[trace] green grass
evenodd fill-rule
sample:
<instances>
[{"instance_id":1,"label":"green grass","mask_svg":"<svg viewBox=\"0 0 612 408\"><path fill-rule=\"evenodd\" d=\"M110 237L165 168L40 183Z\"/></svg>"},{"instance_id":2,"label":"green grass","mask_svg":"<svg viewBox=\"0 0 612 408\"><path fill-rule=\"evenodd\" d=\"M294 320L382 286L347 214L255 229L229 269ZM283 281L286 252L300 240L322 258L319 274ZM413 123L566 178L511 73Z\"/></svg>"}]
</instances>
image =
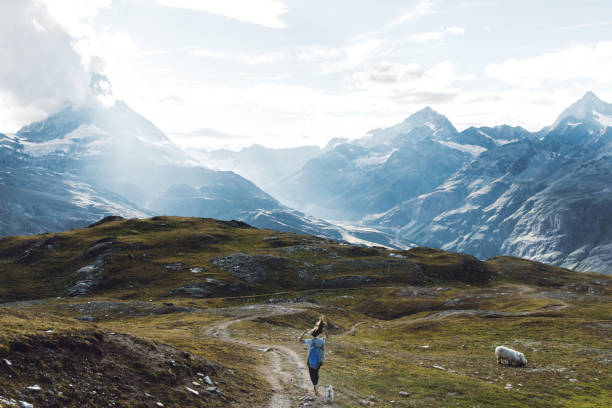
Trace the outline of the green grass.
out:
<instances>
[{"instance_id":1,"label":"green grass","mask_svg":"<svg viewBox=\"0 0 612 408\"><path fill-rule=\"evenodd\" d=\"M299 333L311 327L320 314L326 314L332 326L327 360L321 372L321 382L335 385L340 406L359 406L359 400L375 394L377 406L410 407L603 407L612 399L610 373L612 326L612 280L607 276L570 271L512 257L498 257L482 262L466 255L425 248L391 252L405 256L401 264L383 248L361 248L289 233L234 227L216 220L158 216L147 220L114 221L90 228L32 237L11 237L0 240L0 301L42 300L0 308L0 357L11 355L19 345L35 338L73 337L84 343L93 343L96 333L123 333L148 344L166 344L204 359L227 373L229 393L237 406L261 406L271 393L262 385L256 368L265 362L260 352L206 336L207 329L225 319L227 308L286 301L303 310L287 315L257 317L229 327L235 338L285 345L303 354L303 346L295 341ZM269 283L249 284L212 265L212 258L236 252L287 257L287 265ZM104 283L88 297L67 298L65 289L75 281L75 271L96 259L84 253L97 241L110 237L116 239L104 270ZM202 299L166 296L168 291L192 282L203 282L208 278L245 285L243 291ZM299 269L313 269L316 279L326 280L347 276L368 276L377 280L370 285L352 288L310 288L296 277ZM530 362L526 368L498 366L493 354L494 347L501 344L523 351ZM170 302L179 307L193 308L193 312L148 315L146 304L157 309ZM102 309L85 313L87 302L107 302L121 307L109 311ZM313 244L329 252L285 251L284 247ZM481 310L483 316L467 313L444 316L445 310ZM162 265L180 261L185 269L175 272ZM93 324L72 318L89 313L97 320ZM205 269L200 275L189 272L191 266ZM345 334L356 322L364 322L350 334ZM41 366L49 362L31 361L34 367ZM399 391L409 392L407 397L399 396ZM508 315L493 317L497 311ZM29 248L31 257L22 257Z\"/></svg>"}]
</instances>

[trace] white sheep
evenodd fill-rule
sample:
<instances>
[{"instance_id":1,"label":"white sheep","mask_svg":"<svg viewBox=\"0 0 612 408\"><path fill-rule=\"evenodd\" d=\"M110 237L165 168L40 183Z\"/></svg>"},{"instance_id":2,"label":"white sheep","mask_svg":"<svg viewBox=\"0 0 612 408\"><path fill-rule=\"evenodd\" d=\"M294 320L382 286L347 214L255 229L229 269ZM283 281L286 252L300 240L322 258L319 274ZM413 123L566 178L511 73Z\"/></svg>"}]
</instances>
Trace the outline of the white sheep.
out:
<instances>
[{"instance_id":1,"label":"white sheep","mask_svg":"<svg viewBox=\"0 0 612 408\"><path fill-rule=\"evenodd\" d=\"M523 353L517 351L503 346L499 346L495 348L495 355L497 358L498 364L502 364L502 359L508 360L508 365L512 365L516 362L520 366L524 366L528 363Z\"/></svg>"}]
</instances>

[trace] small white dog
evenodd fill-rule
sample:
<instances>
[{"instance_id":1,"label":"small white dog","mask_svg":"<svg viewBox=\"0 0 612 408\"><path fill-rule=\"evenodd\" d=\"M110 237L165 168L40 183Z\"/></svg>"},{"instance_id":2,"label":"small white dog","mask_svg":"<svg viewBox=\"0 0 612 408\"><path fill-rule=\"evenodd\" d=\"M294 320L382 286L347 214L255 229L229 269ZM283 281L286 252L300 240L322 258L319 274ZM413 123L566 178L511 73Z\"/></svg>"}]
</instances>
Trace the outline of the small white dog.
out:
<instances>
[{"instance_id":1,"label":"small white dog","mask_svg":"<svg viewBox=\"0 0 612 408\"><path fill-rule=\"evenodd\" d=\"M333 403L334 397L334 392L333 387L329 384L328 383L325 387L325 394L326 402L329 403Z\"/></svg>"}]
</instances>

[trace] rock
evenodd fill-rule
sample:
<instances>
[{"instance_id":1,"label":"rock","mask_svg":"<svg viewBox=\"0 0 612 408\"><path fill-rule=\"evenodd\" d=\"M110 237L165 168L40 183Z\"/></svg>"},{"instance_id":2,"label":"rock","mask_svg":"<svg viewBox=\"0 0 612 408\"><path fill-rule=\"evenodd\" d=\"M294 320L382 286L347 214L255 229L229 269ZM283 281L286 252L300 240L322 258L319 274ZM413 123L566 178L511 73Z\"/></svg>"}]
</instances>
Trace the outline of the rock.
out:
<instances>
[{"instance_id":1,"label":"rock","mask_svg":"<svg viewBox=\"0 0 612 408\"><path fill-rule=\"evenodd\" d=\"M574 383L578 381L577 379L573 378L569 378L568 381Z\"/></svg>"},{"instance_id":2,"label":"rock","mask_svg":"<svg viewBox=\"0 0 612 408\"><path fill-rule=\"evenodd\" d=\"M157 403L156 401L156 406L160 407L164 407L164 404L158 401Z\"/></svg>"},{"instance_id":3,"label":"rock","mask_svg":"<svg viewBox=\"0 0 612 408\"><path fill-rule=\"evenodd\" d=\"M204 282L196 281L180 287L170 290L163 295L168 296L185 296L191 298L206 298L224 293L242 292L248 289L248 286L238 283L226 283L208 277Z\"/></svg>"},{"instance_id":4,"label":"rock","mask_svg":"<svg viewBox=\"0 0 612 408\"><path fill-rule=\"evenodd\" d=\"M422 345L424 346L418 346L422 349L427 349L431 346L427 345Z\"/></svg>"},{"instance_id":5,"label":"rock","mask_svg":"<svg viewBox=\"0 0 612 408\"><path fill-rule=\"evenodd\" d=\"M110 238L105 238L97 241L88 248L81 256L83 258L90 258L98 256L104 252L112 246L117 243L116 238L112 237L108 237Z\"/></svg>"},{"instance_id":6,"label":"rock","mask_svg":"<svg viewBox=\"0 0 612 408\"><path fill-rule=\"evenodd\" d=\"M445 370L447 369L443 367L438 365L433 365L433 368L440 370Z\"/></svg>"},{"instance_id":7,"label":"rock","mask_svg":"<svg viewBox=\"0 0 612 408\"><path fill-rule=\"evenodd\" d=\"M282 248L282 251L291 254L300 253L306 253L316 255L314 254L323 255L328 255L331 253L325 248L316 246L308 245L298 245L300 246L295 246Z\"/></svg>"},{"instance_id":8,"label":"rock","mask_svg":"<svg viewBox=\"0 0 612 408\"><path fill-rule=\"evenodd\" d=\"M213 383L209 376L205 376L204 379L204 381L207 385L212 386L213 384Z\"/></svg>"},{"instance_id":9,"label":"rock","mask_svg":"<svg viewBox=\"0 0 612 408\"><path fill-rule=\"evenodd\" d=\"M507 383L504 388L508 390L513 388L512 384L511 383Z\"/></svg>"},{"instance_id":10,"label":"rock","mask_svg":"<svg viewBox=\"0 0 612 408\"><path fill-rule=\"evenodd\" d=\"M27 390L32 391L34 391L39 392L37 391L42 391L42 388L38 385L32 385L27 387Z\"/></svg>"},{"instance_id":11,"label":"rock","mask_svg":"<svg viewBox=\"0 0 612 408\"><path fill-rule=\"evenodd\" d=\"M77 280L67 291L69 296L80 296L89 294L90 292L102 282L102 275L103 269L106 263L105 259L103 257L99 257L93 264L87 265L77 270L75 274Z\"/></svg>"},{"instance_id":12,"label":"rock","mask_svg":"<svg viewBox=\"0 0 612 408\"><path fill-rule=\"evenodd\" d=\"M285 270L290 263L290 259L269 255L249 255L242 253L234 253L230 255L214 258L211 263L216 267L230 273L234 276L244 280L250 283L262 283L267 282L273 272L278 271Z\"/></svg>"},{"instance_id":13,"label":"rock","mask_svg":"<svg viewBox=\"0 0 612 408\"><path fill-rule=\"evenodd\" d=\"M202 385L201 384L197 382L193 381L195 382L192 382L193 385L198 387Z\"/></svg>"},{"instance_id":14,"label":"rock","mask_svg":"<svg viewBox=\"0 0 612 408\"><path fill-rule=\"evenodd\" d=\"M11 399L10 400L0 396L0 406L7 407L15 407L17 406L17 402L15 400Z\"/></svg>"},{"instance_id":15,"label":"rock","mask_svg":"<svg viewBox=\"0 0 612 408\"><path fill-rule=\"evenodd\" d=\"M34 408L34 405L24 401L19 401L18 403L18 407L21 408Z\"/></svg>"},{"instance_id":16,"label":"rock","mask_svg":"<svg viewBox=\"0 0 612 408\"><path fill-rule=\"evenodd\" d=\"M371 402L367 400L363 399L361 401L360 399L360 404L364 406L370 406L371 404Z\"/></svg>"},{"instance_id":17,"label":"rock","mask_svg":"<svg viewBox=\"0 0 612 408\"><path fill-rule=\"evenodd\" d=\"M189 387L185 387L187 391L195 395L199 395L199 392L198 391L193 389Z\"/></svg>"},{"instance_id":18,"label":"rock","mask_svg":"<svg viewBox=\"0 0 612 408\"><path fill-rule=\"evenodd\" d=\"M190 272L195 273L193 274L197 274L203 272L203 268L199 267L192 267L191 269L190 267Z\"/></svg>"},{"instance_id":19,"label":"rock","mask_svg":"<svg viewBox=\"0 0 612 408\"><path fill-rule=\"evenodd\" d=\"M265 347L267 348L262 349L262 353L266 353L270 351L272 349L269 347Z\"/></svg>"},{"instance_id":20,"label":"rock","mask_svg":"<svg viewBox=\"0 0 612 408\"><path fill-rule=\"evenodd\" d=\"M166 264L162 264L162 267L165 269L177 272L183 269L184 264L180 262L176 262L174 263Z\"/></svg>"},{"instance_id":21,"label":"rock","mask_svg":"<svg viewBox=\"0 0 612 408\"><path fill-rule=\"evenodd\" d=\"M370 401L375 401L376 399L377 398L373 395L370 395L369 398Z\"/></svg>"},{"instance_id":22,"label":"rock","mask_svg":"<svg viewBox=\"0 0 612 408\"><path fill-rule=\"evenodd\" d=\"M80 315L82 316L77 316L76 319L86 321L92 322L94 321L94 317L87 315Z\"/></svg>"},{"instance_id":23,"label":"rock","mask_svg":"<svg viewBox=\"0 0 612 408\"><path fill-rule=\"evenodd\" d=\"M3 362L8 366L12 366L12 363L7 359L3 359Z\"/></svg>"},{"instance_id":24,"label":"rock","mask_svg":"<svg viewBox=\"0 0 612 408\"><path fill-rule=\"evenodd\" d=\"M220 396L222 395L221 391L219 391L216 387L208 386L210 387L206 387L206 391L211 393L215 393L219 395Z\"/></svg>"},{"instance_id":25,"label":"rock","mask_svg":"<svg viewBox=\"0 0 612 408\"><path fill-rule=\"evenodd\" d=\"M401 391L400 390L399 395L406 397L409 396L409 393L405 391Z\"/></svg>"}]
</instances>

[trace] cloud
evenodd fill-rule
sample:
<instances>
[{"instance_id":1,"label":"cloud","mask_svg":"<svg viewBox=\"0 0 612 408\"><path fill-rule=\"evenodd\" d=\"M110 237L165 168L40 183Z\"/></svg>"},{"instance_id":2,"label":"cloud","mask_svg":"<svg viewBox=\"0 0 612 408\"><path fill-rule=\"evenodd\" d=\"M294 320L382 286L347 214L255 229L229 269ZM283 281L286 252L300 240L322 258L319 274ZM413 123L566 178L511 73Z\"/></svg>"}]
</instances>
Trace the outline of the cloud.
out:
<instances>
[{"instance_id":1,"label":"cloud","mask_svg":"<svg viewBox=\"0 0 612 408\"><path fill-rule=\"evenodd\" d=\"M403 11L400 16L393 20L385 28L385 30L389 30L408 21L410 21L420 17L434 13L434 6L432 0L421 0L413 7L409 9Z\"/></svg>"},{"instance_id":2,"label":"cloud","mask_svg":"<svg viewBox=\"0 0 612 408\"><path fill-rule=\"evenodd\" d=\"M247 136L239 135L208 128L197 128L192 131L185 133L174 133L169 136L172 141L186 148L195 148L199 149L204 148L208 150L225 149L234 150L238 150L253 143L253 138Z\"/></svg>"},{"instance_id":3,"label":"cloud","mask_svg":"<svg viewBox=\"0 0 612 408\"><path fill-rule=\"evenodd\" d=\"M459 78L456 73L454 63L443 61L428 69L424 69L421 65L415 63L405 64L383 61L383 62L367 64L364 70L354 73L352 78L357 88L364 89L400 103L423 103L427 104L452 99L460 92L452 86Z\"/></svg>"},{"instance_id":4,"label":"cloud","mask_svg":"<svg viewBox=\"0 0 612 408\"><path fill-rule=\"evenodd\" d=\"M157 0L157 2L167 7L180 8L220 15L225 17L266 27L279 29L286 28L287 24L281 18L287 11L286 5L280 0Z\"/></svg>"},{"instance_id":5,"label":"cloud","mask_svg":"<svg viewBox=\"0 0 612 408\"><path fill-rule=\"evenodd\" d=\"M546 53L535 57L520 59L514 58L498 63L491 63L486 66L486 74L490 77L515 85L526 87L539 88L545 83L553 81L567 81L581 79L586 79L601 83L607 83L612 82L612 41L597 42L594 46L582 45L574 45L557 52Z\"/></svg>"},{"instance_id":6,"label":"cloud","mask_svg":"<svg viewBox=\"0 0 612 408\"><path fill-rule=\"evenodd\" d=\"M13 104L24 107L23 114L16 113L17 118L31 115L39 116L55 110L68 101L78 104L83 102L88 97L90 77L82 62L81 57L72 46L72 38L52 17L43 5L33 0L3 0L0 4L0 65L0 101L2 111L7 105ZM9 121L1 124L12 130L16 124Z\"/></svg>"},{"instance_id":7,"label":"cloud","mask_svg":"<svg viewBox=\"0 0 612 408\"><path fill-rule=\"evenodd\" d=\"M427 42L441 39L445 35L450 35L457 36L465 34L464 28L455 26L442 28L437 31L418 33L413 34L407 37L407 41L410 42L424 43Z\"/></svg>"},{"instance_id":8,"label":"cloud","mask_svg":"<svg viewBox=\"0 0 612 408\"><path fill-rule=\"evenodd\" d=\"M355 35L342 44L335 47L316 45L305 46L300 48L297 56L297 60L317 63L320 73L326 74L354 69L361 66L368 61L377 60L394 55L405 43L424 43L441 39L447 35L458 36L466 33L463 27L455 26L443 27L436 31L412 34L400 40L391 39L386 34L399 25L398 18L382 28ZM433 12L431 2L422 1L412 11L407 14L411 18L416 18Z\"/></svg>"},{"instance_id":9,"label":"cloud","mask_svg":"<svg viewBox=\"0 0 612 408\"><path fill-rule=\"evenodd\" d=\"M375 84L394 85L419 78L423 76L425 72L421 65L415 63L405 64L384 61L377 63L372 63L367 65L365 70L355 73L352 77L362 85Z\"/></svg>"},{"instance_id":10,"label":"cloud","mask_svg":"<svg viewBox=\"0 0 612 408\"><path fill-rule=\"evenodd\" d=\"M368 38L364 35L360 35L352 38L344 44L337 47L315 46L310 46L302 47L298 52L297 60L312 62L317 64L321 73L331 73L344 71L356 68L362 65L367 61L384 57L392 53L395 48L394 43L386 39L372 37Z\"/></svg>"},{"instance_id":11,"label":"cloud","mask_svg":"<svg viewBox=\"0 0 612 408\"><path fill-rule=\"evenodd\" d=\"M72 37L80 37L86 34L90 30L86 22L97 16L100 10L111 6L113 0L39 0L45 5L47 10L51 17L67 31Z\"/></svg>"},{"instance_id":12,"label":"cloud","mask_svg":"<svg viewBox=\"0 0 612 408\"><path fill-rule=\"evenodd\" d=\"M191 52L192 55L200 57L208 58L225 59L249 65L258 65L278 63L284 59L284 54L274 52L258 54L254 55L241 53L231 53L219 51L214 51L206 49L198 49Z\"/></svg>"}]
</instances>

